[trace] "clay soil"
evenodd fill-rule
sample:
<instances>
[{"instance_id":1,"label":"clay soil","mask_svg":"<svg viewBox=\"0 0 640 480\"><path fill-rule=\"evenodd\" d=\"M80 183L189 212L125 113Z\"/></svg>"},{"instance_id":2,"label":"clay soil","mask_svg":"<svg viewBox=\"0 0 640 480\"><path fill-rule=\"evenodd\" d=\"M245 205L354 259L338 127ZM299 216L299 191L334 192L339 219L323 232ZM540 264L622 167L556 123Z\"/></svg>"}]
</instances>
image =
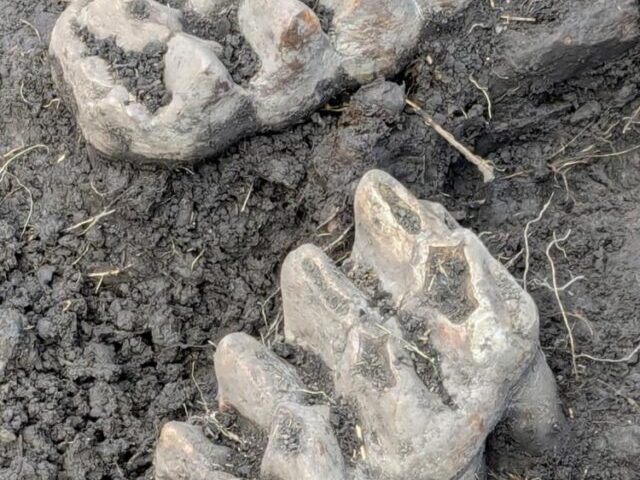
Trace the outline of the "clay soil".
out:
<instances>
[{"instance_id":1,"label":"clay soil","mask_svg":"<svg viewBox=\"0 0 640 480\"><path fill-rule=\"evenodd\" d=\"M23 333L0 380L0 479L153 479L152 454L160 427L168 420L202 419L215 405L216 388L211 359L217 342L228 332L243 331L264 339L281 355L305 360L283 344L278 276L282 259L293 247L309 241L325 247L334 259L343 260L353 240L351 202L355 180L373 166L390 172L420 197L443 203L460 223L474 230L517 279L527 275L527 286L540 310L542 347L555 374L573 436L561 455L527 458L499 430L488 444L488 464L496 478L547 479L640 479L640 369L637 355L627 358L640 341L640 125L631 118L640 106L640 50L637 46L587 72L558 84L523 88L493 99L490 119L484 95L468 79L487 85L489 59L499 54L504 29L537 29L537 24L502 22L486 2L476 2L464 13L430 29L413 63L393 81L405 84L409 95L459 139L496 164L497 179L486 186L477 172L408 109L398 113L386 108L384 93L349 92L304 122L283 132L248 139L231 148L225 155L176 171L91 157L69 109L60 99L52 83L47 47L52 26L65 5L63 0L0 0L0 154L31 145L33 149L10 164L0 185L0 316L10 310L23 316ZM539 16L543 22L563 14L544 2L511 2L510 13ZM550 251L559 295L575 340L577 371L573 371L568 332L553 288L554 278L546 250L552 240L567 238ZM238 472L251 479L256 452L237 452L247 457L247 468ZM524 229L548 205L539 221ZM583 355L625 362L596 361ZM214 439L221 435L209 424ZM346 414L341 426L350 429Z\"/></svg>"}]
</instances>

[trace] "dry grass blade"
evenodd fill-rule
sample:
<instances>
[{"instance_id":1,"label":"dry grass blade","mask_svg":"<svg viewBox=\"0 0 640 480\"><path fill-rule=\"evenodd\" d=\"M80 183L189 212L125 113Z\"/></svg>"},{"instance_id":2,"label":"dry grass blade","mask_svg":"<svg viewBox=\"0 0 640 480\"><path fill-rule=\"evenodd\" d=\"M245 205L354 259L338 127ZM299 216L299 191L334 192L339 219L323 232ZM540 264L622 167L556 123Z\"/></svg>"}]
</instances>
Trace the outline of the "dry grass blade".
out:
<instances>
[{"instance_id":1,"label":"dry grass blade","mask_svg":"<svg viewBox=\"0 0 640 480\"><path fill-rule=\"evenodd\" d=\"M82 236L86 233L98 223L98 221L107 216L112 214L117 210L113 209L112 210L104 211L98 214L80 222L66 229L65 232L70 232L79 228L85 225L88 225L81 233Z\"/></svg>"},{"instance_id":2,"label":"dry grass blade","mask_svg":"<svg viewBox=\"0 0 640 480\"><path fill-rule=\"evenodd\" d=\"M21 189L25 191L28 196L29 200L29 209L28 214L26 219L21 233L21 237L23 237L28 227L30 221L32 217L34 208L33 195L30 189L23 184L17 176L10 174L9 175L14 178L14 179Z\"/></svg>"},{"instance_id":3,"label":"dry grass blade","mask_svg":"<svg viewBox=\"0 0 640 480\"><path fill-rule=\"evenodd\" d=\"M603 159L619 157L631 153L640 149L640 145L636 145L625 150L608 153L604 153L584 154L584 155L567 159L562 159L555 162L551 163L550 168L555 172L561 172L561 171L576 165L585 164L594 159Z\"/></svg>"},{"instance_id":4,"label":"dry grass blade","mask_svg":"<svg viewBox=\"0 0 640 480\"><path fill-rule=\"evenodd\" d=\"M32 146L21 149L15 149L8 152L2 157L7 159L0 168L0 181L3 180L9 166L17 159L37 149L44 149L49 154L49 148L45 145L41 144L37 144Z\"/></svg>"}]
</instances>

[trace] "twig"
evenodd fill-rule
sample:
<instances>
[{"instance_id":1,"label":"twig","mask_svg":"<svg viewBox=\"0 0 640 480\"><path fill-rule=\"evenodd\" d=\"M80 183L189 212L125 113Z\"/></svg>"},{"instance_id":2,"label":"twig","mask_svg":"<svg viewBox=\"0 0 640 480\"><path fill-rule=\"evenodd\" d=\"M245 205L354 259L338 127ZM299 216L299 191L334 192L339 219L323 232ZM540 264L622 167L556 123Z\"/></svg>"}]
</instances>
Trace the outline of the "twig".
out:
<instances>
[{"instance_id":1,"label":"twig","mask_svg":"<svg viewBox=\"0 0 640 480\"><path fill-rule=\"evenodd\" d=\"M413 108L415 112L419 114L426 125L432 128L444 139L470 162L475 165L482 174L485 184L493 181L495 177L493 168L488 161L475 154L457 140L456 140L454 136L433 120L421 107L409 99L405 99L406 104Z\"/></svg>"},{"instance_id":2,"label":"twig","mask_svg":"<svg viewBox=\"0 0 640 480\"><path fill-rule=\"evenodd\" d=\"M638 345L632 352L623 358L618 359L614 359L600 358L592 356L588 354L581 354L577 355L577 358L585 358L591 360L595 362L608 363L625 363L630 361L634 356L640 352L640 345Z\"/></svg>"},{"instance_id":3,"label":"twig","mask_svg":"<svg viewBox=\"0 0 640 480\"><path fill-rule=\"evenodd\" d=\"M560 292L558 288L555 264L551 255L551 250L554 246L558 247L560 242L566 241L569 237L571 233L570 229L566 235L559 239L556 236L555 231L553 235L553 241L549 243L546 249L546 254L551 270L554 293L557 302L568 334L572 361L572 367L574 375L577 379L578 373L575 349L575 343L571 326L569 322L568 316L561 299Z\"/></svg>"},{"instance_id":4,"label":"twig","mask_svg":"<svg viewBox=\"0 0 640 480\"><path fill-rule=\"evenodd\" d=\"M28 101L24 95L24 82L21 82L20 88L19 90L20 96L24 103L28 104L29 105L35 105L35 103Z\"/></svg>"},{"instance_id":5,"label":"twig","mask_svg":"<svg viewBox=\"0 0 640 480\"><path fill-rule=\"evenodd\" d=\"M91 244L87 242L86 246L81 253L74 261L71 265L72 266L73 266L77 265L88 252L90 248Z\"/></svg>"},{"instance_id":6,"label":"twig","mask_svg":"<svg viewBox=\"0 0 640 480\"><path fill-rule=\"evenodd\" d=\"M282 289L278 288L263 301L260 305L261 311L261 315L263 319L267 332L264 334L261 333L261 337L263 344L267 345L267 341L272 335L276 333L281 322L282 321L282 317L280 312L277 313L275 318L273 322L269 323L266 312L266 307L272 299L273 300L280 292Z\"/></svg>"},{"instance_id":7,"label":"twig","mask_svg":"<svg viewBox=\"0 0 640 480\"><path fill-rule=\"evenodd\" d=\"M402 343L407 350L415 353L430 363L435 367L435 363L434 359L425 353L416 345L408 341L402 337L394 333L389 329L381 324L375 323L375 326Z\"/></svg>"},{"instance_id":8,"label":"twig","mask_svg":"<svg viewBox=\"0 0 640 480\"><path fill-rule=\"evenodd\" d=\"M491 121L492 117L492 104L487 88L480 86L480 85L470 74L469 78L470 82L479 90L480 90L485 97L488 105L488 116Z\"/></svg>"},{"instance_id":9,"label":"twig","mask_svg":"<svg viewBox=\"0 0 640 480\"><path fill-rule=\"evenodd\" d=\"M586 279L581 274L580 276L574 277L564 285L560 287L558 287L558 291L563 292L571 286L578 281ZM534 283L547 289L551 291L554 291L553 287L545 280L541 281L534 279Z\"/></svg>"},{"instance_id":10,"label":"twig","mask_svg":"<svg viewBox=\"0 0 640 480\"><path fill-rule=\"evenodd\" d=\"M522 279L523 287L524 291L527 291L527 277L529 270L530 253L529 242L529 229L531 225L540 221L546 211L549 207L552 201L555 192L552 193L549 199L545 204L535 219L528 222L525 227L524 232L524 239L525 247L524 251L525 255L525 267Z\"/></svg>"}]
</instances>

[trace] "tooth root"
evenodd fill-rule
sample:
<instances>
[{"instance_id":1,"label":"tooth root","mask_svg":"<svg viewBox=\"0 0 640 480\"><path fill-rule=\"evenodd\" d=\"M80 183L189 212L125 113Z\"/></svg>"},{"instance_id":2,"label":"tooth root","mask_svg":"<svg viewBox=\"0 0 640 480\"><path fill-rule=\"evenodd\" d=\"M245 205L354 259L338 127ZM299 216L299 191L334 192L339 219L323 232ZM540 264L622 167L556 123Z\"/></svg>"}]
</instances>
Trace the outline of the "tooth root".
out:
<instances>
[{"instance_id":1,"label":"tooth root","mask_svg":"<svg viewBox=\"0 0 640 480\"><path fill-rule=\"evenodd\" d=\"M285 320L285 335L287 340L308 348L317 353L330 368L335 368L344 350L347 333L356 324L366 321L370 312L365 298L333 264L329 258L317 247L310 245L305 245L290 253L283 264L281 280Z\"/></svg>"},{"instance_id":2,"label":"tooth root","mask_svg":"<svg viewBox=\"0 0 640 480\"><path fill-rule=\"evenodd\" d=\"M180 422L169 422L162 428L154 456L155 480L189 480L193 479L220 480L236 480L236 478L221 471L222 466L226 463L231 452L228 448L211 443L205 436L199 427Z\"/></svg>"},{"instance_id":3,"label":"tooth root","mask_svg":"<svg viewBox=\"0 0 640 480\"><path fill-rule=\"evenodd\" d=\"M512 437L525 449L533 455L540 455L546 452L559 451L567 439L568 433L567 423L562 411L553 374L546 362L543 352L539 352L533 364L531 369L521 381L519 386L513 397L512 402L507 411L507 419L506 424Z\"/></svg>"},{"instance_id":4,"label":"tooth root","mask_svg":"<svg viewBox=\"0 0 640 480\"><path fill-rule=\"evenodd\" d=\"M215 369L218 382L218 392L219 402L223 405L229 405L236 409L241 415L264 428L269 428L278 403L286 400L299 401L302 397L304 387L293 368L270 351L262 344L248 335L241 333L227 335L218 345L215 356Z\"/></svg>"},{"instance_id":5,"label":"tooth root","mask_svg":"<svg viewBox=\"0 0 640 480\"><path fill-rule=\"evenodd\" d=\"M322 30L319 19L311 9L298 0L244 0L238 13L240 29L260 59L261 63L260 72L252 79L250 87L254 90L258 119L263 126L274 127L283 125L292 118L301 116L319 104L326 97L332 94L326 91L327 84L337 86L338 59L330 44L329 38Z\"/></svg>"},{"instance_id":6,"label":"tooth root","mask_svg":"<svg viewBox=\"0 0 640 480\"><path fill-rule=\"evenodd\" d=\"M308 480L342 480L346 478L342 455L330 423L330 414L327 406L304 406L287 402L282 404L277 408L271 428L268 445L263 458L261 472L264 478L277 478L283 480L297 480L301 478Z\"/></svg>"}]
</instances>

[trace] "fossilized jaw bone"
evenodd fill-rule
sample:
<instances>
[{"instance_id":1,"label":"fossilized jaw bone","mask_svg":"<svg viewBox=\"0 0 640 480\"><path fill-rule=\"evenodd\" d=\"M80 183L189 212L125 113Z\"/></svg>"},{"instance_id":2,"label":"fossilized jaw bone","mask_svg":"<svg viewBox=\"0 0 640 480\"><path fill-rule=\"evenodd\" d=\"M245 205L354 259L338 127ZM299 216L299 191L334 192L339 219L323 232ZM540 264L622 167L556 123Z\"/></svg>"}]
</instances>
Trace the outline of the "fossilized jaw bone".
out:
<instances>
[{"instance_id":1,"label":"fossilized jaw bone","mask_svg":"<svg viewBox=\"0 0 640 480\"><path fill-rule=\"evenodd\" d=\"M524 448L536 453L560 443L564 421L552 375L539 348L537 311L531 300L499 262L495 261L473 233L460 227L440 205L419 200L389 175L373 170L362 178L355 195L356 238L349 267L341 271L319 248L305 244L289 254L282 267L281 280L286 340L318 355L331 371L335 394L350 401L357 409L361 444L360 459L353 468L346 468L325 406L308 405L307 392L295 369L245 333L230 334L219 343L214 359L221 408L232 407L270 434L262 466L262 474L268 478L323 480L401 480L475 480L484 476L484 440L501 419ZM210 474L187 478L227 479L226 473L214 469Z\"/></svg>"},{"instance_id":2,"label":"fossilized jaw bone","mask_svg":"<svg viewBox=\"0 0 640 480\"><path fill-rule=\"evenodd\" d=\"M195 38L183 32L180 12L152 0L73 0L59 19L52 34L50 51L55 60L54 72L61 89L75 106L79 125L90 144L109 157L181 163L219 153L238 139L258 132L282 128L303 118L348 84L369 81L378 76L393 75L404 64L417 44L421 30L429 15L439 10L440 1L374 0L322 1L334 13L329 34L322 31L318 17L311 9L298 0L192 0L189 4L196 12L211 15L239 3L239 27L261 61L260 69L245 87L236 84L217 56L223 48L216 43ZM141 51L152 42L166 48L163 80L173 98L169 104L152 113L128 91L103 59L89 54L76 28L83 28L99 39L113 37L117 45L127 51Z\"/></svg>"}]
</instances>

